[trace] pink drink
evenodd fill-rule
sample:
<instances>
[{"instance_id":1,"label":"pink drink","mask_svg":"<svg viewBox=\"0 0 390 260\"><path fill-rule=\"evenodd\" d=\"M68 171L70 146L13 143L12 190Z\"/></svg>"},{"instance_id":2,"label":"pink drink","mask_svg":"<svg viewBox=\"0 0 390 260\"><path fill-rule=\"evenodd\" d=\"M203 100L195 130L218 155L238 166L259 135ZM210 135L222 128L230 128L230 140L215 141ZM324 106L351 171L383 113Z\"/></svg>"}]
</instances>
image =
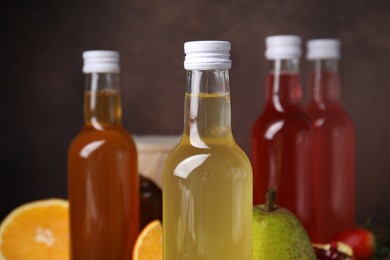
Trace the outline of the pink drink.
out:
<instances>
[{"instance_id":1,"label":"pink drink","mask_svg":"<svg viewBox=\"0 0 390 260\"><path fill-rule=\"evenodd\" d=\"M309 85L310 95L306 110L315 125L314 158L314 181L315 191L314 196L315 202L316 226L318 227L317 236L313 238L315 242L328 242L334 235L343 230L354 226L355 221L355 132L353 124L350 118L343 108L339 101L340 92L339 75L337 65L338 56L324 57L320 59L315 59L315 52L312 58L309 54L311 66L311 70L309 76Z\"/></svg>"}]
</instances>

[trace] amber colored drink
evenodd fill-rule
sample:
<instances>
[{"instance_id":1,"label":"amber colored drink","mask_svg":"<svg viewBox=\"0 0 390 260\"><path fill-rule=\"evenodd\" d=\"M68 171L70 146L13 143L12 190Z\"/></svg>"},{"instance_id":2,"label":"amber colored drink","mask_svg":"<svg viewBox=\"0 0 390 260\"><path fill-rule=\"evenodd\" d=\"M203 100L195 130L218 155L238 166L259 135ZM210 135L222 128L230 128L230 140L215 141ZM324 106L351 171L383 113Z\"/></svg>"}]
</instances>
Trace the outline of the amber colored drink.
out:
<instances>
[{"instance_id":1,"label":"amber colored drink","mask_svg":"<svg viewBox=\"0 0 390 260\"><path fill-rule=\"evenodd\" d=\"M254 205L264 203L267 189L272 186L277 192L277 204L288 209L299 218L310 236L314 236L315 230L313 201L312 170L313 128L309 119L304 112L301 103L301 89L299 73L294 68L292 72L273 70L267 75L266 90L266 104L263 112L254 124L252 131L252 162L254 173ZM288 60L278 61L279 65L287 67L296 66Z\"/></svg>"},{"instance_id":2,"label":"amber colored drink","mask_svg":"<svg viewBox=\"0 0 390 260\"><path fill-rule=\"evenodd\" d=\"M114 82L117 75L99 74L86 75L93 78L90 82L99 82L85 93L84 111L85 123L83 128L70 145L68 156L68 176L71 228L71 252L73 260L126 259L131 259L132 248L138 233L139 223L139 193L136 149L131 137L123 128L121 122L121 106L119 90L111 87L107 89L100 85L108 78Z\"/></svg>"},{"instance_id":3,"label":"amber colored drink","mask_svg":"<svg viewBox=\"0 0 390 260\"><path fill-rule=\"evenodd\" d=\"M318 236L314 238L316 242L327 242L340 231L354 226L355 220L355 170L354 166L355 146L355 133L353 123L339 102L339 75L337 71L337 60L319 61L318 59L309 76L309 83L310 97L306 109L315 126L314 173L314 185L315 211L317 222L318 232Z\"/></svg>"}]
</instances>

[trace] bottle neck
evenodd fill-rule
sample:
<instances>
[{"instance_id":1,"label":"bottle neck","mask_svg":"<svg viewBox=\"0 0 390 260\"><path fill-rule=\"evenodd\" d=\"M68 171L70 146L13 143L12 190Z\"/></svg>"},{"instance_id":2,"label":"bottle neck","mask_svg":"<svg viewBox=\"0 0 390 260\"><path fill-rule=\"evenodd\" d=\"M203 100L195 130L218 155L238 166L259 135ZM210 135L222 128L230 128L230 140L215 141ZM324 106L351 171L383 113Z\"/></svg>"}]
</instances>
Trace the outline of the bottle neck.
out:
<instances>
[{"instance_id":1,"label":"bottle neck","mask_svg":"<svg viewBox=\"0 0 390 260\"><path fill-rule=\"evenodd\" d=\"M200 148L208 148L208 144L221 139L232 140L231 129L231 113L230 102L229 79L228 70L209 70L205 71L193 70L187 72L187 81L185 99L185 114L184 135L193 146Z\"/></svg>"},{"instance_id":2,"label":"bottle neck","mask_svg":"<svg viewBox=\"0 0 390 260\"><path fill-rule=\"evenodd\" d=\"M100 130L106 128L117 126L121 124L122 111L121 106L121 100L119 84L119 75L111 73L91 73L86 75L84 101L84 114L85 124L89 126Z\"/></svg>"},{"instance_id":3,"label":"bottle neck","mask_svg":"<svg viewBox=\"0 0 390 260\"><path fill-rule=\"evenodd\" d=\"M310 61L309 83L309 102L317 104L320 107L324 108L328 106L336 105L339 103L340 93L340 83L338 69L338 61L335 59L330 59L326 60L316 60Z\"/></svg>"},{"instance_id":4,"label":"bottle neck","mask_svg":"<svg viewBox=\"0 0 390 260\"><path fill-rule=\"evenodd\" d=\"M270 63L270 70L267 77L266 88L266 106L271 109L280 112L296 111L301 109L301 99L302 95L300 78L299 69L299 59L280 59L276 60L272 60Z\"/></svg>"}]
</instances>

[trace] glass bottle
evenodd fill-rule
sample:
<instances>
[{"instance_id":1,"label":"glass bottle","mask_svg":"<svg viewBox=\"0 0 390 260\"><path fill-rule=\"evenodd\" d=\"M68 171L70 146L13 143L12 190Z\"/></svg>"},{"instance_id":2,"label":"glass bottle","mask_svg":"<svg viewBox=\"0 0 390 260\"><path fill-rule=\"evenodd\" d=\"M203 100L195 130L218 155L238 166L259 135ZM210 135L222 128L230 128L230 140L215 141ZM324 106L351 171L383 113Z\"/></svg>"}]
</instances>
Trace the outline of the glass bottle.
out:
<instances>
[{"instance_id":1,"label":"glass bottle","mask_svg":"<svg viewBox=\"0 0 390 260\"><path fill-rule=\"evenodd\" d=\"M249 160L245 154L236 144L231 131L231 121L229 81L228 69L232 66L229 57L230 43L222 41L197 41L185 43L184 47L186 54L184 66L187 71L187 83L185 97L184 133L179 144L169 155L163 170L163 216L164 260L214 260L218 259L233 260L250 260L252 252L252 172Z\"/></svg>"},{"instance_id":2,"label":"glass bottle","mask_svg":"<svg viewBox=\"0 0 390 260\"><path fill-rule=\"evenodd\" d=\"M314 123L315 129L314 163L315 211L318 229L318 236L315 241L325 243L342 230L354 227L355 221L355 131L352 121L340 103L340 82L338 68L338 61L340 57L340 41L333 39L317 39L308 42L308 49L307 58L310 64L310 71L308 75L309 100L305 110Z\"/></svg>"},{"instance_id":3,"label":"glass bottle","mask_svg":"<svg viewBox=\"0 0 390 260\"><path fill-rule=\"evenodd\" d=\"M254 173L254 204L260 204L264 203L267 189L271 187L277 191L277 204L288 209L298 217L311 237L315 234L314 220L312 173L313 127L301 104L302 93L300 80L299 61L301 53L301 40L299 36L279 35L267 37L266 42L266 57L270 62L270 69L266 81L266 103L263 111L256 121L252 129L252 161Z\"/></svg>"},{"instance_id":4,"label":"glass bottle","mask_svg":"<svg viewBox=\"0 0 390 260\"><path fill-rule=\"evenodd\" d=\"M70 205L71 259L76 260L123 259L131 254L132 248L138 233L139 223L139 186L136 148L131 136L124 129L121 122L122 113L121 108L121 99L119 85L119 53L112 51L88 51L83 53L84 62L83 71L86 75L86 81L84 99L84 125L82 129L72 142L68 152L68 193Z\"/></svg>"}]
</instances>

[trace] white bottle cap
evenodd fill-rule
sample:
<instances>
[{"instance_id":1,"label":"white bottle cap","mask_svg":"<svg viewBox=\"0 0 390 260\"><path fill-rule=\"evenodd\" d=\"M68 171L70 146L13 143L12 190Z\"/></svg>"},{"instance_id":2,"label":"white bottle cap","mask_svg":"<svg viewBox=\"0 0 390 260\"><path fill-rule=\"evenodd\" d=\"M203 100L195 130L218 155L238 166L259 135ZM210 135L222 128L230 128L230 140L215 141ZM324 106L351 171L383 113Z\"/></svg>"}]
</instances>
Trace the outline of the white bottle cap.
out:
<instances>
[{"instance_id":1,"label":"white bottle cap","mask_svg":"<svg viewBox=\"0 0 390 260\"><path fill-rule=\"evenodd\" d=\"M270 60L277 59L283 59L300 58L302 52L301 49L301 39L299 36L291 35L277 35L275 36L270 36L266 38L266 50L265 55L266 59Z\"/></svg>"},{"instance_id":2,"label":"white bottle cap","mask_svg":"<svg viewBox=\"0 0 390 260\"><path fill-rule=\"evenodd\" d=\"M340 46L341 44L339 40L335 39L315 39L313 40L309 40L307 43L307 58L308 60L321 59L340 59L341 55L340 52Z\"/></svg>"},{"instance_id":3,"label":"white bottle cap","mask_svg":"<svg viewBox=\"0 0 390 260\"><path fill-rule=\"evenodd\" d=\"M231 46L230 42L226 41L192 41L184 43L184 49L186 56L185 55L184 68L187 70L213 70L222 69L220 70L230 69L231 67L230 52Z\"/></svg>"},{"instance_id":4,"label":"white bottle cap","mask_svg":"<svg viewBox=\"0 0 390 260\"><path fill-rule=\"evenodd\" d=\"M119 54L117 51L95 50L93 51L87 51L83 52L83 57L84 61L83 70L84 73L120 73L119 58Z\"/></svg>"}]
</instances>

